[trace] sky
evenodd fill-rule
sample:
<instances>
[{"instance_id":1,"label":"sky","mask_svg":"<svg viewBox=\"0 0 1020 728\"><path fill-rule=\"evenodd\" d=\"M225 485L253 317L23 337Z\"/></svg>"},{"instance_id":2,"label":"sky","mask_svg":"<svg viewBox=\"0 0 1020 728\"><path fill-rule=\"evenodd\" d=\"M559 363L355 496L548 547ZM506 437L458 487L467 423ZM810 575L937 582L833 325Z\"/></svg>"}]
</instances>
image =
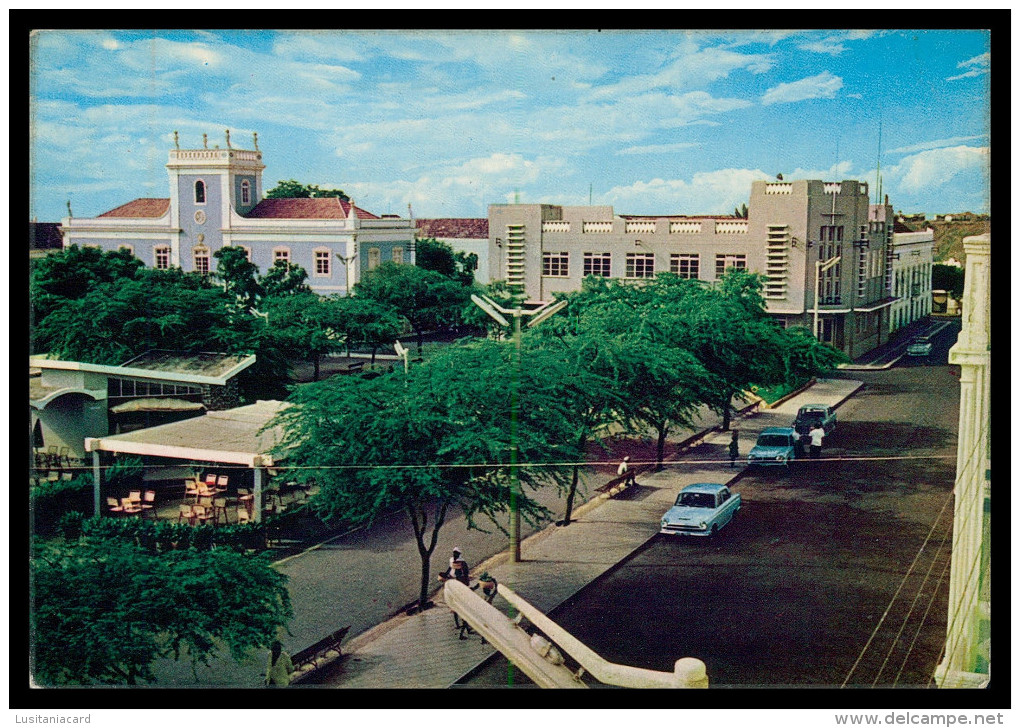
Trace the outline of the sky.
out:
<instances>
[{"instance_id":1,"label":"sky","mask_svg":"<svg viewBox=\"0 0 1020 728\"><path fill-rule=\"evenodd\" d=\"M76 217L92 217L139 197L169 197L165 166L176 129L182 148L201 148L203 133L222 148L229 128L233 146L251 150L254 131L264 156L263 190L287 179L343 190L372 213L419 217L486 217L489 203L611 204L617 214L727 214L748 200L755 179L864 179L877 194L877 173L894 209L910 213L988 212L990 36L986 31L943 30L671 31L104 31L38 31L30 47L30 216L44 222L66 218L68 200Z\"/></svg>"}]
</instances>

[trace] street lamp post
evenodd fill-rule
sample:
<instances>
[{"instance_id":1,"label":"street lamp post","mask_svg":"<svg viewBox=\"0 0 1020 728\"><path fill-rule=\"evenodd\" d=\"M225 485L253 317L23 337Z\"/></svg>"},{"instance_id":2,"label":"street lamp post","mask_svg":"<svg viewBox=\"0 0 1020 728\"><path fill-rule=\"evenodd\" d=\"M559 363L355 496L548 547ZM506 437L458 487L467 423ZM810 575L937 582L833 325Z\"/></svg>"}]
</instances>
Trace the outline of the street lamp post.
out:
<instances>
[{"instance_id":1,"label":"street lamp post","mask_svg":"<svg viewBox=\"0 0 1020 728\"><path fill-rule=\"evenodd\" d=\"M518 504L520 489L518 466L519 452L518 443L520 403L519 398L519 374L521 363L521 340L522 320L523 316L531 316L531 326L537 325L559 311L567 305L567 301L549 302L535 309L527 310L521 308L505 309L487 297L472 295L471 300L499 324L507 327L511 326L505 315L512 316L515 374L511 383L511 447L509 459L511 484L510 503L510 563L520 563L520 520Z\"/></svg>"},{"instance_id":2,"label":"street lamp post","mask_svg":"<svg viewBox=\"0 0 1020 728\"><path fill-rule=\"evenodd\" d=\"M816 261L816 285L814 305L814 314L813 331L816 339L820 340L819 323L819 301L821 293L821 273L827 270L840 262L841 256L836 256L824 262L820 260Z\"/></svg>"}]
</instances>

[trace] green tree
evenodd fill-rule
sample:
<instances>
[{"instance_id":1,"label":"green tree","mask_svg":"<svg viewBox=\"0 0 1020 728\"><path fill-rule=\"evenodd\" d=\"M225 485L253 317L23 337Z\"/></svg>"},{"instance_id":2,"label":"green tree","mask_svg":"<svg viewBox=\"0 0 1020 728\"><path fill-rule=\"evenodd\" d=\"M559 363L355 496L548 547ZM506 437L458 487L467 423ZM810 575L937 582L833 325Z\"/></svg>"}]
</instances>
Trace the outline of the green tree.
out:
<instances>
[{"instance_id":1,"label":"green tree","mask_svg":"<svg viewBox=\"0 0 1020 728\"><path fill-rule=\"evenodd\" d=\"M963 294L965 274L964 269L953 266L935 263L932 267L931 274L931 285L933 290L944 290L949 292L954 299L961 299Z\"/></svg>"},{"instance_id":2,"label":"green tree","mask_svg":"<svg viewBox=\"0 0 1020 728\"><path fill-rule=\"evenodd\" d=\"M321 356L341 350L346 340L344 329L346 318L342 299L324 299L312 292L264 298L262 306L268 318L268 327L271 337L278 348L295 358L312 359L314 370L314 380L319 381Z\"/></svg>"},{"instance_id":3,"label":"green tree","mask_svg":"<svg viewBox=\"0 0 1020 728\"><path fill-rule=\"evenodd\" d=\"M371 299L355 297L336 297L336 304L339 308L339 330L343 332L349 348L353 344L371 349L371 363L374 367L377 352L381 347L393 344L404 330L404 321L393 308Z\"/></svg>"},{"instance_id":4,"label":"green tree","mask_svg":"<svg viewBox=\"0 0 1020 728\"><path fill-rule=\"evenodd\" d=\"M416 240L415 246L415 260L418 267L437 272L466 286L472 285L474 279L474 272L477 268L478 259L477 254L454 250L448 243L432 238L421 238Z\"/></svg>"},{"instance_id":5,"label":"green tree","mask_svg":"<svg viewBox=\"0 0 1020 728\"><path fill-rule=\"evenodd\" d=\"M359 298L371 299L394 309L407 320L417 337L418 347L422 348L424 332L461 324L463 311L471 290L435 271L426 270L418 267L398 264L388 261L365 273L354 288L354 295Z\"/></svg>"},{"instance_id":6,"label":"green tree","mask_svg":"<svg viewBox=\"0 0 1020 728\"><path fill-rule=\"evenodd\" d=\"M280 413L268 427L280 426L286 434L279 447L303 478L313 479L321 486L310 503L324 517L367 523L398 508L408 514L421 560L418 604L425 606L430 586L430 560L451 510L463 511L471 528L478 528L481 517L503 530L499 519L509 508L512 488L508 468L514 443L522 462L557 462L575 455L561 436L568 412L544 377L550 359L537 357L530 367L516 374L510 345L489 341L467 346L451 346L405 374L400 370L373 378L338 377L297 389L290 398L292 406ZM531 522L549 514L526 492L559 477L559 470L520 469L522 491L517 501L521 515ZM522 403L516 441L511 438L512 405L509 391L513 376L521 376Z\"/></svg>"},{"instance_id":7,"label":"green tree","mask_svg":"<svg viewBox=\"0 0 1020 728\"><path fill-rule=\"evenodd\" d=\"M281 396L283 387L288 381L286 361L275 347L264 321L238 309L235 298L202 276L177 270L142 269L136 279L125 279L98 285L79 299L67 300L38 324L35 334L40 346L61 358L104 364L119 364L150 349L166 349L187 352L210 351L241 355L256 354L256 363L240 375L239 382L243 396L249 399Z\"/></svg>"},{"instance_id":8,"label":"green tree","mask_svg":"<svg viewBox=\"0 0 1020 728\"><path fill-rule=\"evenodd\" d=\"M137 273L145 264L125 249L109 252L96 248L73 245L33 262L30 280L30 293L36 322L42 321L50 312L67 301L80 299L97 285L124 279L134 279Z\"/></svg>"},{"instance_id":9,"label":"green tree","mask_svg":"<svg viewBox=\"0 0 1020 728\"><path fill-rule=\"evenodd\" d=\"M34 677L43 685L135 684L154 681L152 665L158 658L180 658L185 651L195 663L206 663L224 647L238 661L251 649L267 647L292 616L285 576L273 569L265 557L249 556L229 550L204 551L182 550L153 556L132 543L85 539L75 544L38 544L32 561L33 605L31 616Z\"/></svg>"},{"instance_id":10,"label":"green tree","mask_svg":"<svg viewBox=\"0 0 1020 728\"><path fill-rule=\"evenodd\" d=\"M307 293L312 290L307 283L308 273L302 266L290 263L286 261L278 260L264 274L258 278L258 282L262 289L262 295L266 297L275 297L301 293Z\"/></svg>"},{"instance_id":11,"label":"green tree","mask_svg":"<svg viewBox=\"0 0 1020 728\"><path fill-rule=\"evenodd\" d=\"M219 249L213 254L217 261L217 269L214 277L223 283L225 291L233 297L244 311L251 311L264 292L258 278L259 271L256 265L249 261L245 250L237 246L227 246Z\"/></svg>"},{"instance_id":12,"label":"green tree","mask_svg":"<svg viewBox=\"0 0 1020 728\"><path fill-rule=\"evenodd\" d=\"M265 193L264 198L319 198L338 197L344 201L350 201L349 196L339 189L320 189L318 185L305 185L293 179L288 180L280 180L276 186Z\"/></svg>"}]
</instances>

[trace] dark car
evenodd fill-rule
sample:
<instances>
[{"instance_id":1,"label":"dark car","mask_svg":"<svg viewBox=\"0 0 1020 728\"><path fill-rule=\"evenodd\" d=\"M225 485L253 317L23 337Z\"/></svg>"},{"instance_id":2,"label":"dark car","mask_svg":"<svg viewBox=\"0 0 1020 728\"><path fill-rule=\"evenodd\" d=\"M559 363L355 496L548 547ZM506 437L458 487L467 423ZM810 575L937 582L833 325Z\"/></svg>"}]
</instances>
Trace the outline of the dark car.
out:
<instances>
[{"instance_id":1,"label":"dark car","mask_svg":"<svg viewBox=\"0 0 1020 728\"><path fill-rule=\"evenodd\" d=\"M816 423L820 423L827 437L833 431L836 425L837 418L835 410L830 406L819 404L809 404L801 407L793 424L794 429L798 435L798 455L802 455L810 440L809 433Z\"/></svg>"}]
</instances>

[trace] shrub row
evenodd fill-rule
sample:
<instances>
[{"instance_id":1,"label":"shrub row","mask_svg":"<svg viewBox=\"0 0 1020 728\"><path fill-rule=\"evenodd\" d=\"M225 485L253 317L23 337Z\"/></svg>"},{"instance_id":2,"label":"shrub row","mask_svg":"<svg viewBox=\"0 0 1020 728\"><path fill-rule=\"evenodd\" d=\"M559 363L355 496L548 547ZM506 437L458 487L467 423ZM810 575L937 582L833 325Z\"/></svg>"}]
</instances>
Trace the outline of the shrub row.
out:
<instances>
[{"instance_id":1,"label":"shrub row","mask_svg":"<svg viewBox=\"0 0 1020 728\"><path fill-rule=\"evenodd\" d=\"M249 550L266 550L267 523L248 523L220 525L202 524L197 526L171 521L149 521L138 518L113 518L101 516L87 517L81 512L69 512L60 519L59 526L60 532L67 541L74 541L79 539L132 541L150 553L156 554L179 549L192 549L207 551L217 548L225 548L243 552Z\"/></svg>"}]
</instances>

